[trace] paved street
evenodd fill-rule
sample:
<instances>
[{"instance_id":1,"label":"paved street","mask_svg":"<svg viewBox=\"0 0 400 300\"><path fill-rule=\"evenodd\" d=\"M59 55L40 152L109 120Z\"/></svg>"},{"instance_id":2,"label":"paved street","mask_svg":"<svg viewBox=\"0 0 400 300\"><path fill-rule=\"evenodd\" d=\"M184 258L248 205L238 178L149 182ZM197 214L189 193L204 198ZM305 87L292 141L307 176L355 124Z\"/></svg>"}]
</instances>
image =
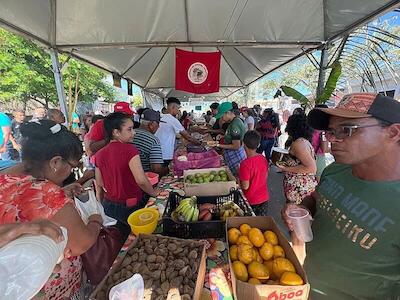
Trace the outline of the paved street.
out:
<instances>
[{"instance_id":1,"label":"paved street","mask_svg":"<svg viewBox=\"0 0 400 300\"><path fill-rule=\"evenodd\" d=\"M269 213L275 220L278 225L281 229L284 234L289 238L286 227L283 223L281 217L281 210L285 202L285 197L283 191L283 173L276 173L276 167L273 166L269 168L268 185L269 190L270 194Z\"/></svg>"}]
</instances>

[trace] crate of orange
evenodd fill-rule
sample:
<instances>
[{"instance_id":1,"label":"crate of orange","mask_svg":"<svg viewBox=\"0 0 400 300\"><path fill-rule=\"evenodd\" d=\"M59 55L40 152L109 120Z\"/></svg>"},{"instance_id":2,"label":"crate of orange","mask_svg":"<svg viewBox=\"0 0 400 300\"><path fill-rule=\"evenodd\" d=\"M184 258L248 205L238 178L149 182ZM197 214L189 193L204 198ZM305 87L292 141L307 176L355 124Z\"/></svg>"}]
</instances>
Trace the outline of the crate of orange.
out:
<instances>
[{"instance_id":1,"label":"crate of orange","mask_svg":"<svg viewBox=\"0 0 400 300\"><path fill-rule=\"evenodd\" d=\"M294 252L286 238L281 232L272 217L240 217L228 218L226 224L226 239L229 244L229 261L232 277L232 284L235 298L239 300L244 299L289 299L304 300L308 299L310 288L306 275Z\"/></svg>"}]
</instances>

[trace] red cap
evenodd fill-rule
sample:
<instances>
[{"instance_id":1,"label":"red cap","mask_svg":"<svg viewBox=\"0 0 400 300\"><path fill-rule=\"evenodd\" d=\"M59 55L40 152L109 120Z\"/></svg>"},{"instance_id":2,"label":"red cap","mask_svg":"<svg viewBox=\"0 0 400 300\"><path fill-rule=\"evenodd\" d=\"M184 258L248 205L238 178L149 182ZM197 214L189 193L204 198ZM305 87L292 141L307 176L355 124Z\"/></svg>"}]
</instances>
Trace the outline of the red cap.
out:
<instances>
[{"instance_id":1,"label":"red cap","mask_svg":"<svg viewBox=\"0 0 400 300\"><path fill-rule=\"evenodd\" d=\"M121 112L130 115L134 115L135 112L130 108L130 104L126 102L117 102L114 106L114 112Z\"/></svg>"}]
</instances>

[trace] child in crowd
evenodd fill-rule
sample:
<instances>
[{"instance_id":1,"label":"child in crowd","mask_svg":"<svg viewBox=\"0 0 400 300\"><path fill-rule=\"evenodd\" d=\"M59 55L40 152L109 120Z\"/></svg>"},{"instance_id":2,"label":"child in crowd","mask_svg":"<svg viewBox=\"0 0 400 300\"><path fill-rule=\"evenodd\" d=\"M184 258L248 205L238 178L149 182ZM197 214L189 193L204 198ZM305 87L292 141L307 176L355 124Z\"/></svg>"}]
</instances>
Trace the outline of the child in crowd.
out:
<instances>
[{"instance_id":1,"label":"child in crowd","mask_svg":"<svg viewBox=\"0 0 400 300\"><path fill-rule=\"evenodd\" d=\"M244 136L243 142L247 158L240 163L239 176L241 187L247 199L256 215L266 216L268 212L268 204L269 196L267 184L268 172L268 162L264 156L256 152L256 150L259 146L261 138L260 134L256 131L250 129Z\"/></svg>"}]
</instances>

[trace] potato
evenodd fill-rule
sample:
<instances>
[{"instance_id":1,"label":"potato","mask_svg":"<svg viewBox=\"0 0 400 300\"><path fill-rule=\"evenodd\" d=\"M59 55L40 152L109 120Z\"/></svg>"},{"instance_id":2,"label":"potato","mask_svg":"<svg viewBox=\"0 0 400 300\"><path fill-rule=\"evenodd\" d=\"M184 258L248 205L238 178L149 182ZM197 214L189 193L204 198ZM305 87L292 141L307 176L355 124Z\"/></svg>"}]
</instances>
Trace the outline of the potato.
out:
<instances>
[{"instance_id":1,"label":"potato","mask_svg":"<svg viewBox=\"0 0 400 300\"><path fill-rule=\"evenodd\" d=\"M198 252L195 250L191 250L189 253L188 258L191 260L197 259L198 255Z\"/></svg>"},{"instance_id":2,"label":"potato","mask_svg":"<svg viewBox=\"0 0 400 300\"><path fill-rule=\"evenodd\" d=\"M168 281L164 281L161 285L161 288L164 294L167 294L170 288L170 285Z\"/></svg>"},{"instance_id":3,"label":"potato","mask_svg":"<svg viewBox=\"0 0 400 300\"><path fill-rule=\"evenodd\" d=\"M148 263L152 263L156 262L157 256L154 254L149 255L147 257L147 261Z\"/></svg>"},{"instance_id":4,"label":"potato","mask_svg":"<svg viewBox=\"0 0 400 300\"><path fill-rule=\"evenodd\" d=\"M149 280L148 278L145 282L145 288L151 288L153 284L153 280L151 277Z\"/></svg>"},{"instance_id":5,"label":"potato","mask_svg":"<svg viewBox=\"0 0 400 300\"><path fill-rule=\"evenodd\" d=\"M178 248L176 244L172 243L169 243L167 247L169 251L174 251Z\"/></svg>"},{"instance_id":6,"label":"potato","mask_svg":"<svg viewBox=\"0 0 400 300\"><path fill-rule=\"evenodd\" d=\"M175 260L173 264L176 270L180 270L186 265L185 261L181 259L176 259L178 260Z\"/></svg>"},{"instance_id":7,"label":"potato","mask_svg":"<svg viewBox=\"0 0 400 300\"><path fill-rule=\"evenodd\" d=\"M171 287L179 287L183 281L183 277L181 276L177 276L179 277L175 277L170 280L170 283Z\"/></svg>"}]
</instances>

